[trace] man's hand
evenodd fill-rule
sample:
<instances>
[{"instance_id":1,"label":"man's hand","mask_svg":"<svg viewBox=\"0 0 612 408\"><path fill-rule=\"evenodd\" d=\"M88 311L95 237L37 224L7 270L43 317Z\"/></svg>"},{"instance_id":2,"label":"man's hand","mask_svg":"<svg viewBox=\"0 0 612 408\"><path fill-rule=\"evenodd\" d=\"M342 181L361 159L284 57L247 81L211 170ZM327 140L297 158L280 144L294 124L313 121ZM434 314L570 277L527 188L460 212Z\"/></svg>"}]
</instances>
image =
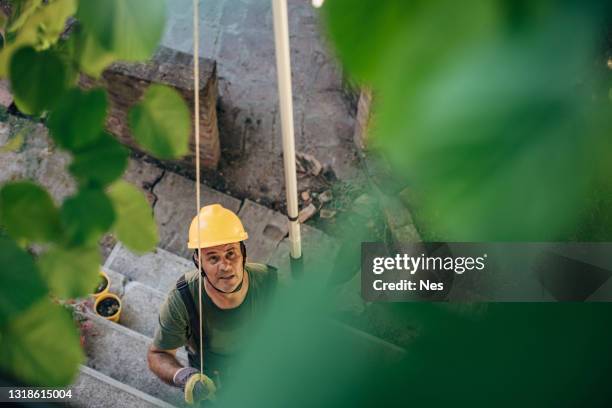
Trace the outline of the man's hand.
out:
<instances>
[{"instance_id":1,"label":"man's hand","mask_svg":"<svg viewBox=\"0 0 612 408\"><path fill-rule=\"evenodd\" d=\"M213 381L208 377L192 367L186 367L177 371L174 376L173 381L175 385L184 389L185 401L190 404L198 403L204 400L215 400L216 387Z\"/></svg>"}]
</instances>

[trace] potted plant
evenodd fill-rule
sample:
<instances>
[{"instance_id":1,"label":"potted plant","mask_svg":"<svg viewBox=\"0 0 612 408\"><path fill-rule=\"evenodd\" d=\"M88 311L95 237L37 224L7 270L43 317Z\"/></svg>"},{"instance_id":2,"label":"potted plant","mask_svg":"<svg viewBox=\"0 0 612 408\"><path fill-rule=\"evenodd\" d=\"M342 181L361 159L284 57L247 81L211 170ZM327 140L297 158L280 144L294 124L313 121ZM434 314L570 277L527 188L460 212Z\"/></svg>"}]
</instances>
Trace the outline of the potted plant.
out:
<instances>
[{"instance_id":1,"label":"potted plant","mask_svg":"<svg viewBox=\"0 0 612 408\"><path fill-rule=\"evenodd\" d=\"M99 296L100 296L106 293L108 293L110 286L111 282L109 277L106 273L101 270L99 272L99 279L98 284L94 290L93 295L96 300Z\"/></svg>"},{"instance_id":2,"label":"potted plant","mask_svg":"<svg viewBox=\"0 0 612 408\"><path fill-rule=\"evenodd\" d=\"M115 322L119 321L121 309L121 301L119 297L112 293L104 293L96 298L94 305L94 310L96 314L101 316L108 320Z\"/></svg>"}]
</instances>

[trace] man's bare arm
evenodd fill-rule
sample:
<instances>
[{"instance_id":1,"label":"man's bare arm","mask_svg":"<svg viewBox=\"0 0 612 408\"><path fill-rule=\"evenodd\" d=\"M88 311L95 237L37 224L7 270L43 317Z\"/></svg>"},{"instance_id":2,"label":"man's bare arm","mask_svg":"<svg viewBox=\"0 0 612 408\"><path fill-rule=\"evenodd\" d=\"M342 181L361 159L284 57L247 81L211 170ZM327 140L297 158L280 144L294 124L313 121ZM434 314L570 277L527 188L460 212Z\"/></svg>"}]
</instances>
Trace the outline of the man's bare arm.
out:
<instances>
[{"instance_id":1,"label":"man's bare arm","mask_svg":"<svg viewBox=\"0 0 612 408\"><path fill-rule=\"evenodd\" d=\"M183 367L176 358L176 353L177 349L167 350L159 349L152 345L151 345L147 353L147 357L149 369L167 384L174 385L173 378L176 372Z\"/></svg>"}]
</instances>

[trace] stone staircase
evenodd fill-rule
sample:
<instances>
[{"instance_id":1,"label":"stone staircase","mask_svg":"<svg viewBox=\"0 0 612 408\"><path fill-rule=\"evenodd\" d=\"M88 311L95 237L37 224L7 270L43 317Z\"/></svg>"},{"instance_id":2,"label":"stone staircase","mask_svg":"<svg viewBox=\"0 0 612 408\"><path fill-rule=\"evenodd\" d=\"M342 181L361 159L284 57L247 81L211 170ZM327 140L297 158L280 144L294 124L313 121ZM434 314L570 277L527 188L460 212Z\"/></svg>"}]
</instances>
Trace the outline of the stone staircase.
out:
<instances>
[{"instance_id":1,"label":"stone staircase","mask_svg":"<svg viewBox=\"0 0 612 408\"><path fill-rule=\"evenodd\" d=\"M182 391L165 384L148 370L146 355L157 325L158 311L169 289L173 287L178 277L194 267L185 248L186 230L192 217L193 181L173 173L164 172L149 191L154 197L154 213L160 232L160 247L154 251L140 256L131 252L120 243L115 244L102 267L111 280L110 291L123 299L120 323L113 323L93 314L89 306L76 313L84 330L85 351L87 358L86 366L81 367L80 374L72 387L76 405L92 407L184 406ZM285 216L249 200L242 201L203 185L203 204L218 202L238 213L249 235L246 242L249 259L279 267L281 281L291 279L281 271L289 271L289 248ZM338 246L336 242L324 233L307 225L302 225L302 242L305 254L316 253L328 259L334 259ZM343 329L354 333L360 348L370 355L380 354L382 358L393 358L402 354L403 350L363 332L338 324ZM148 164L132 162L125 178L145 189L142 179L150 180L155 169ZM186 354L181 349L176 356L183 364L187 364Z\"/></svg>"}]
</instances>

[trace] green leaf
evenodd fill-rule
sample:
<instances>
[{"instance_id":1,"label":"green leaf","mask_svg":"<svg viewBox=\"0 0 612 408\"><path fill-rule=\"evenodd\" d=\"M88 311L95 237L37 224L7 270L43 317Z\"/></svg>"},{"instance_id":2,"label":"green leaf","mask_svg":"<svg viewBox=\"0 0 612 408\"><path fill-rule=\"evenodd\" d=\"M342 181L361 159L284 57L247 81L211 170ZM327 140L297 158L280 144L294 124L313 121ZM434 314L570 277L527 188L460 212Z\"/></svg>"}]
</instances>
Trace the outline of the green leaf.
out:
<instances>
[{"instance_id":1,"label":"green leaf","mask_svg":"<svg viewBox=\"0 0 612 408\"><path fill-rule=\"evenodd\" d=\"M26 0L17 2L13 6L12 15L9 27L7 27L7 32L12 32L22 27L32 13L34 13L38 7L42 4L42 0Z\"/></svg>"},{"instance_id":2,"label":"green leaf","mask_svg":"<svg viewBox=\"0 0 612 408\"><path fill-rule=\"evenodd\" d=\"M107 101L106 92L101 89L97 89L86 92L77 89L73 89L67 93L59 102L57 107L51 114L48 123L52 136L56 143L61 147L70 150L75 151L84 147L97 140L100 136L103 130L107 107Z\"/></svg>"},{"instance_id":3,"label":"green leaf","mask_svg":"<svg viewBox=\"0 0 612 408\"><path fill-rule=\"evenodd\" d=\"M599 54L593 53L598 24L597 7L563 6L542 9L534 3L517 4L511 10L497 2L412 2L397 0L385 2L338 0L324 6L331 36L349 74L363 80L374 90L375 118L369 137L391 162L397 176L421 198L414 219L427 240L474 241L557 240L562 236L569 238L588 195L600 143L612 130L596 103L595 89L601 89L601 77L592 64Z\"/></svg>"},{"instance_id":4,"label":"green leaf","mask_svg":"<svg viewBox=\"0 0 612 408\"><path fill-rule=\"evenodd\" d=\"M109 184L121 176L127 167L128 153L128 149L122 145L113 137L104 132L97 141L78 151L74 154L74 158L69 167L69 172L83 185L88 184L94 184L100 186L104 186Z\"/></svg>"},{"instance_id":5,"label":"green leaf","mask_svg":"<svg viewBox=\"0 0 612 408\"><path fill-rule=\"evenodd\" d=\"M47 289L31 256L23 250L13 241L9 238L0 236L0 326L3 326L8 320L29 307L47 293Z\"/></svg>"},{"instance_id":6,"label":"green leaf","mask_svg":"<svg viewBox=\"0 0 612 408\"><path fill-rule=\"evenodd\" d=\"M99 45L96 38L81 27L74 35L72 38L75 43L76 59L82 71L93 78L98 78L107 66L114 62L118 58L113 54Z\"/></svg>"},{"instance_id":7,"label":"green leaf","mask_svg":"<svg viewBox=\"0 0 612 408\"><path fill-rule=\"evenodd\" d=\"M48 242L58 239L61 233L61 225L59 219L59 213L47 191L32 182L26 181L5 184L0 191L0 222L6 229L9 234L15 238L24 238L36 242Z\"/></svg>"},{"instance_id":8,"label":"green leaf","mask_svg":"<svg viewBox=\"0 0 612 408\"><path fill-rule=\"evenodd\" d=\"M135 252L140 253L151 251L155 248L159 239L158 235L157 226L153 217L152 211L143 193L135 187L120 179L109 188L109 194L113 202L115 210L117 214L117 220L113 228L118 238L130 249Z\"/></svg>"},{"instance_id":9,"label":"green leaf","mask_svg":"<svg viewBox=\"0 0 612 408\"><path fill-rule=\"evenodd\" d=\"M101 260L98 247L94 245L90 247L80 247L71 249L57 248L53 248L41 256L38 260L38 264L42 275L46 280L52 294L63 299L67 299L83 297L92 293L97 283Z\"/></svg>"},{"instance_id":10,"label":"green leaf","mask_svg":"<svg viewBox=\"0 0 612 408\"><path fill-rule=\"evenodd\" d=\"M26 27L31 30L36 32L38 36L38 40L35 48L39 50L48 48L57 43L60 36L64 31L66 27L66 20L76 13L77 5L77 0L55 0L39 8L35 14L26 22Z\"/></svg>"},{"instance_id":11,"label":"green leaf","mask_svg":"<svg viewBox=\"0 0 612 408\"><path fill-rule=\"evenodd\" d=\"M436 2L395 0L381 2L377 0L365 0L357 2L350 0L327 1L323 10L327 23L327 30L334 43L337 52L352 76L369 83L400 75L408 76L409 72L416 76L441 67L437 65L459 48L465 47L472 43L482 42L484 38L494 33L499 16L498 6L496 2L479 2L474 0L465 2L441 1Z\"/></svg>"},{"instance_id":12,"label":"green leaf","mask_svg":"<svg viewBox=\"0 0 612 408\"><path fill-rule=\"evenodd\" d=\"M132 107L128 117L130 128L139 145L156 157L163 159L172 159L181 157L188 152L188 142L191 126L191 119L190 112L180 94L172 88L161 85L152 85L147 89L141 102Z\"/></svg>"},{"instance_id":13,"label":"green leaf","mask_svg":"<svg viewBox=\"0 0 612 408\"><path fill-rule=\"evenodd\" d=\"M80 189L76 195L65 200L61 209L61 219L65 227L68 243L72 245L95 244L98 240L112 225L115 219L115 213L110 199L102 190L90 188Z\"/></svg>"},{"instance_id":14,"label":"green leaf","mask_svg":"<svg viewBox=\"0 0 612 408\"><path fill-rule=\"evenodd\" d=\"M79 365L84 361L84 355L80 345L80 336L69 311L45 298L23 313L15 316L9 324L0 339L0 365L4 371L8 372L27 384L54 387L66 386L72 382L77 374Z\"/></svg>"},{"instance_id":15,"label":"green leaf","mask_svg":"<svg viewBox=\"0 0 612 408\"><path fill-rule=\"evenodd\" d=\"M151 57L162 37L164 28L166 7L165 0L106 0L104 1L81 1L79 7L77 15L87 30L95 37L98 44L121 60L136 61L146 60Z\"/></svg>"},{"instance_id":16,"label":"green leaf","mask_svg":"<svg viewBox=\"0 0 612 408\"><path fill-rule=\"evenodd\" d=\"M0 53L0 77L6 76L13 54L19 49L25 46L31 46L37 50L42 50L47 49L56 43L65 28L66 19L74 14L76 10L76 0L54 0L36 8L23 23L19 30L12 34L13 39L7 39L7 44Z\"/></svg>"},{"instance_id":17,"label":"green leaf","mask_svg":"<svg viewBox=\"0 0 612 408\"><path fill-rule=\"evenodd\" d=\"M61 59L49 51L37 52L32 47L24 47L15 52L10 62L10 75L11 87L16 104L23 113L32 115L39 114L55 105L64 91L66 83L66 69Z\"/></svg>"}]
</instances>

